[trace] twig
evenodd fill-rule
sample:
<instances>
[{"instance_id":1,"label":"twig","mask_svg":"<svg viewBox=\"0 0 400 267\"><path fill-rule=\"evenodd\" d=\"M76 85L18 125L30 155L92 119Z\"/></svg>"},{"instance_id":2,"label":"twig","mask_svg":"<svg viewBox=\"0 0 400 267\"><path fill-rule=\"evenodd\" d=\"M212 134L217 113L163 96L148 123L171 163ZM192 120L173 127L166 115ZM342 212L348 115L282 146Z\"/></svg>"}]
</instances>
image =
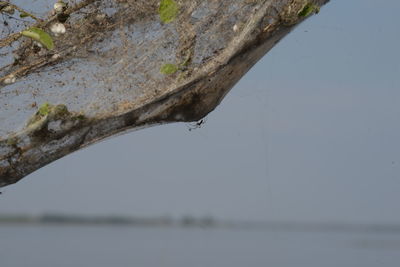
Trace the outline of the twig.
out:
<instances>
[{"instance_id":1,"label":"twig","mask_svg":"<svg viewBox=\"0 0 400 267\"><path fill-rule=\"evenodd\" d=\"M22 76L27 72L34 70L36 68L42 66L45 62L47 65L48 60L47 58L43 58L43 59L38 60L29 65L25 66L22 67L11 73L6 76L0 78L0 83L3 83L8 77L13 76L13 77Z\"/></svg>"},{"instance_id":2,"label":"twig","mask_svg":"<svg viewBox=\"0 0 400 267\"><path fill-rule=\"evenodd\" d=\"M79 3L65 11L64 14L69 15L73 13L78 10L79 10L99 0L86 0ZM4 47L19 39L22 36L19 31L18 33L14 33L5 38L0 40L0 48ZM57 15L52 16L48 18L50 19L44 21L42 20L41 20L37 22L33 25L30 27L36 27L41 28L48 25L52 22L56 20L57 20Z\"/></svg>"},{"instance_id":3,"label":"twig","mask_svg":"<svg viewBox=\"0 0 400 267\"><path fill-rule=\"evenodd\" d=\"M1 67L0 66L0 71L2 71L9 67L13 65L12 63Z\"/></svg>"},{"instance_id":4,"label":"twig","mask_svg":"<svg viewBox=\"0 0 400 267\"><path fill-rule=\"evenodd\" d=\"M21 8L11 3L8 3L8 7L9 6L17 10L22 14L25 14L33 19L37 21L43 21L32 14Z\"/></svg>"}]
</instances>

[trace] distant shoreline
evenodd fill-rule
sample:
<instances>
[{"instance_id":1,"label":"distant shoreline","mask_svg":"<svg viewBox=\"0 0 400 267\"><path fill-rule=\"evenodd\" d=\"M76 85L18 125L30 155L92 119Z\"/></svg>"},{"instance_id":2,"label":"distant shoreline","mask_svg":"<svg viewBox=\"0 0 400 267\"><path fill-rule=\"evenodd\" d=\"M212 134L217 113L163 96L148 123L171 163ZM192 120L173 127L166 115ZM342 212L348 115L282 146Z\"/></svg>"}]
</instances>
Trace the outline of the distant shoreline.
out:
<instances>
[{"instance_id":1,"label":"distant shoreline","mask_svg":"<svg viewBox=\"0 0 400 267\"><path fill-rule=\"evenodd\" d=\"M346 223L334 222L336 223L302 222L279 221L259 222L220 221L208 216L199 218L190 216L185 216L179 219L167 217L154 217L150 218L121 216L87 216L75 215L53 214L46 214L37 216L27 215L20 215L0 214L0 227L4 225L47 225L68 226L72 225L83 226L109 226L114 227L118 226L139 227L175 227L185 228L189 227L204 228L216 228L253 229L260 229L274 231L293 231L316 232L370 232L393 233L400 233L400 224L368 224Z\"/></svg>"}]
</instances>

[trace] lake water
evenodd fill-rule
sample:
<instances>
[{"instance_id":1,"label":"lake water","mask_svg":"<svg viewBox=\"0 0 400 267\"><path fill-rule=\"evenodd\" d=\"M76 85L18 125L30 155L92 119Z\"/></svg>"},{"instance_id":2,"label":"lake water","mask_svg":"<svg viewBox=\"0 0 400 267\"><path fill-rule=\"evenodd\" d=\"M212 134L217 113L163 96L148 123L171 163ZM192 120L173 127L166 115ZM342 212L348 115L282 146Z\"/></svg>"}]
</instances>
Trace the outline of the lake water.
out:
<instances>
[{"instance_id":1,"label":"lake water","mask_svg":"<svg viewBox=\"0 0 400 267\"><path fill-rule=\"evenodd\" d=\"M262 266L275 267L339 267L352 266L369 267L400 266L400 233L385 233L345 232L280 231L264 229L178 228L89 226L14 226L0 225L0 267L61 267L65 266L106 267L160 267L258 267Z\"/></svg>"}]
</instances>

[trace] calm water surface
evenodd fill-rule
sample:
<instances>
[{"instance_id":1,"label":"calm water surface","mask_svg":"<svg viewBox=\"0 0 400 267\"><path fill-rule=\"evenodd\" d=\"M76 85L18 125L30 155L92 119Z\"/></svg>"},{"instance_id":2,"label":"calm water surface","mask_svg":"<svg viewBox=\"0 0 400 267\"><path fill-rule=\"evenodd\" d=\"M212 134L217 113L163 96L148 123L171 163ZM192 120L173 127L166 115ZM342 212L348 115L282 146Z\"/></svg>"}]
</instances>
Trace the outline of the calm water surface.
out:
<instances>
[{"instance_id":1,"label":"calm water surface","mask_svg":"<svg viewBox=\"0 0 400 267\"><path fill-rule=\"evenodd\" d=\"M0 225L0 267L61 267L65 266L106 267L124 267L128 266L141 267L255 267L263 266L280 267L339 267L350 266L370 267L400 266L400 233L395 233L311 232L233 229L165 228L69 226L12 226Z\"/></svg>"}]
</instances>

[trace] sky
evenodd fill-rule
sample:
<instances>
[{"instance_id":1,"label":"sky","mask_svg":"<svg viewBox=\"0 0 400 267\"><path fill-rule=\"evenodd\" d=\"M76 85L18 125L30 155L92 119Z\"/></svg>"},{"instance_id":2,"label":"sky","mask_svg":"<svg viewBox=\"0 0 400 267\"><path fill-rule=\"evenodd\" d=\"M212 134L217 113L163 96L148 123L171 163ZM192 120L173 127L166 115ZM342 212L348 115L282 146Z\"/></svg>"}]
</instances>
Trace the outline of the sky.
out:
<instances>
[{"instance_id":1,"label":"sky","mask_svg":"<svg viewBox=\"0 0 400 267\"><path fill-rule=\"evenodd\" d=\"M400 56L399 1L389 0L382 2L375 0L332 0L321 12L300 25L261 60L232 90L217 109L207 116L205 125L189 132L190 125L181 123L153 127L112 138L70 155L33 173L15 185L0 189L0 213L24 213L37 214L52 212L92 215L112 214L134 216L214 216L221 219L256 221L282 221L373 223L400 223L400 212L398 206L400 202Z\"/></svg>"}]
</instances>

